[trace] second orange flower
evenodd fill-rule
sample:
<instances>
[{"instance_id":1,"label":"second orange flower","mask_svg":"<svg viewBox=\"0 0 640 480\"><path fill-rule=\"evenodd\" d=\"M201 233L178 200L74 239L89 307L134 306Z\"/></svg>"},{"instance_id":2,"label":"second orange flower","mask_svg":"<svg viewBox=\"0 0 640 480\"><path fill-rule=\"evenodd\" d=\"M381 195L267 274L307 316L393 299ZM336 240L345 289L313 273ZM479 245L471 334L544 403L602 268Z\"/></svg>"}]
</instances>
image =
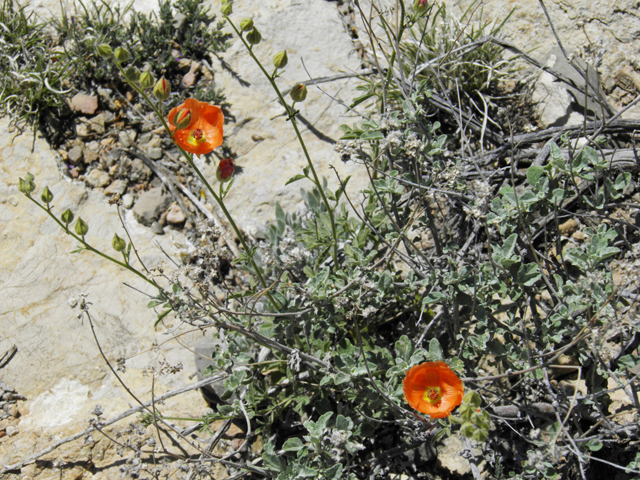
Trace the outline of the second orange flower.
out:
<instances>
[{"instance_id":1,"label":"second orange flower","mask_svg":"<svg viewBox=\"0 0 640 480\"><path fill-rule=\"evenodd\" d=\"M223 140L223 127L224 117L220 107L193 99L188 99L182 104L172 109L168 115L169 127L174 136L176 144L186 151L198 155L204 155L221 145ZM183 119L189 119L186 123Z\"/></svg>"},{"instance_id":2,"label":"second orange flower","mask_svg":"<svg viewBox=\"0 0 640 480\"><path fill-rule=\"evenodd\" d=\"M403 388L406 400L411 407L433 418L443 418L449 416L450 412L462 402L464 390L462 382L445 362L426 362L409 369L403 382Z\"/></svg>"}]
</instances>

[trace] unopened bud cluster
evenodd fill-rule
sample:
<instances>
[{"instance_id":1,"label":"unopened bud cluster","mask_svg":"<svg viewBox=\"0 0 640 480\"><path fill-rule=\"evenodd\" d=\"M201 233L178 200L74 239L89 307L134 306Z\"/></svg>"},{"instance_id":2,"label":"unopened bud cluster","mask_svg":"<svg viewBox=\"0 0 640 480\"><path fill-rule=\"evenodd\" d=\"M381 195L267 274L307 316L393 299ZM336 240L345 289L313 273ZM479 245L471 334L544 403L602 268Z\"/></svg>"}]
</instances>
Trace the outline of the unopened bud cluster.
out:
<instances>
[{"instance_id":1,"label":"unopened bud cluster","mask_svg":"<svg viewBox=\"0 0 640 480\"><path fill-rule=\"evenodd\" d=\"M28 172L24 179L19 178L19 185L18 187L20 192L28 196L35 190L36 186L34 180L34 176Z\"/></svg>"},{"instance_id":2,"label":"unopened bud cluster","mask_svg":"<svg viewBox=\"0 0 640 480\"><path fill-rule=\"evenodd\" d=\"M138 85L143 89L153 88L153 95L160 101L164 101L168 99L171 92L170 83L163 77L157 82L152 73L148 71L141 72L137 67L132 65L123 70L123 75L127 82ZM131 55L127 49L120 46L113 50L109 44L99 44L96 48L97 55L103 58L113 58L119 64L123 64L131 59Z\"/></svg>"},{"instance_id":3,"label":"unopened bud cluster","mask_svg":"<svg viewBox=\"0 0 640 480\"><path fill-rule=\"evenodd\" d=\"M232 14L233 10L233 8L232 1L228 0L223 0L221 7L221 11L222 15L227 16Z\"/></svg>"}]
</instances>

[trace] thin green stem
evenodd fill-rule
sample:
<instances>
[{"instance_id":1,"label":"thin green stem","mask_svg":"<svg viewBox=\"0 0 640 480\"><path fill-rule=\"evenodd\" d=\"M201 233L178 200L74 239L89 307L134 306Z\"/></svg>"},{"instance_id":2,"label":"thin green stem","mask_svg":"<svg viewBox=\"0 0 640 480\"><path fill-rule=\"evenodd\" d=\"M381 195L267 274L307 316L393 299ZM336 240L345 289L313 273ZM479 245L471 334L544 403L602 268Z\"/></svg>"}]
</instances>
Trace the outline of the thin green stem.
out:
<instances>
[{"instance_id":1,"label":"thin green stem","mask_svg":"<svg viewBox=\"0 0 640 480\"><path fill-rule=\"evenodd\" d=\"M255 55L251 47L228 16L224 16L244 44L250 55L268 80L279 97L280 102L285 109L293 127L304 154L313 177L313 182L318 189L329 214L334 242L332 256L337 267L338 256L337 253L337 231L333 208L331 206L324 192L318 176L297 124L295 109L287 104L278 86L275 81L275 75L270 75L263 66L259 59Z\"/></svg>"},{"instance_id":2,"label":"thin green stem","mask_svg":"<svg viewBox=\"0 0 640 480\"><path fill-rule=\"evenodd\" d=\"M254 257L244 239L244 238L230 213L227 209L222 198L218 195L204 176L193 160L193 155L187 152L174 141L174 144L178 147L181 153L195 172L222 210L241 243L254 270L263 288L269 289L260 269L256 263ZM173 140L173 136L169 127L160 108L156 107L149 96L138 86L132 82L128 82L144 99L161 121L164 128ZM277 310L281 307L268 290L266 295L273 309ZM120 64L116 60L116 64L124 78L124 71Z\"/></svg>"},{"instance_id":3,"label":"thin green stem","mask_svg":"<svg viewBox=\"0 0 640 480\"><path fill-rule=\"evenodd\" d=\"M129 82L126 78L124 74L124 70L118 61L117 62L114 58L114 62L117 67L125 80L136 92L144 98L147 103L158 117L166 131L171 135L171 131L169 127L164 118L162 111L156 107L150 98L141 87L140 87L133 82Z\"/></svg>"},{"instance_id":4,"label":"thin green stem","mask_svg":"<svg viewBox=\"0 0 640 480\"><path fill-rule=\"evenodd\" d=\"M30 195L26 195L29 199L50 216L67 234L71 236L83 245L88 250L100 256L105 259L110 261L130 271L156 288L161 292L164 292L164 289L151 279L150 279L141 272L133 267L127 262L122 262L98 250L90 245L82 238L72 232L67 225L60 221L53 213L50 209L41 204Z\"/></svg>"},{"instance_id":5,"label":"thin green stem","mask_svg":"<svg viewBox=\"0 0 640 480\"><path fill-rule=\"evenodd\" d=\"M193 161L192 157L188 153L178 146L186 159L217 203L222 210L225 216L229 222L241 243L254 270L264 290L268 288L267 284L258 265L256 263L253 255L243 236L229 211L226 207L223 200L216 192ZM279 303L275 300L269 291L267 291L266 295L274 309L278 310L280 307Z\"/></svg>"}]
</instances>

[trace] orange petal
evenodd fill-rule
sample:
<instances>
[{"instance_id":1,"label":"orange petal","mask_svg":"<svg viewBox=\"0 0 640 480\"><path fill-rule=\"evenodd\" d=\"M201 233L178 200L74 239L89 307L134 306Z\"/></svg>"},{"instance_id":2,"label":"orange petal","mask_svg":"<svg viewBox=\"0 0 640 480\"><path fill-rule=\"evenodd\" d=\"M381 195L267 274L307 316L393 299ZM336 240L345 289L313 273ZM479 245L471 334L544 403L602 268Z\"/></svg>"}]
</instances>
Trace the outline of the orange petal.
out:
<instances>
[{"instance_id":1,"label":"orange petal","mask_svg":"<svg viewBox=\"0 0 640 480\"><path fill-rule=\"evenodd\" d=\"M407 401L411 407L434 418L442 418L448 416L453 409L461 403L464 389L461 381L445 362L426 362L409 369L403 381L403 390ZM425 401L423 397L425 392L428 387L440 387L442 396L441 401L435 404Z\"/></svg>"}]
</instances>

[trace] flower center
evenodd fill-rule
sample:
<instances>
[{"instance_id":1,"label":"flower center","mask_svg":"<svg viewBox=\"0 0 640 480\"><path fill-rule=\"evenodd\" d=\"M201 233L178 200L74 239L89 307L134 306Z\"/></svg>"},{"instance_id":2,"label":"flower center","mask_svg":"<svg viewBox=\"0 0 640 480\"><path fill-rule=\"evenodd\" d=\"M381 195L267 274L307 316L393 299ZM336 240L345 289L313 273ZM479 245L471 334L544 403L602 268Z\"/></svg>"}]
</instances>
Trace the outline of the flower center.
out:
<instances>
[{"instance_id":1,"label":"flower center","mask_svg":"<svg viewBox=\"0 0 640 480\"><path fill-rule=\"evenodd\" d=\"M440 387L428 387L423 395L423 400L427 401L432 405L436 405L442 399L441 391Z\"/></svg>"},{"instance_id":2,"label":"flower center","mask_svg":"<svg viewBox=\"0 0 640 480\"><path fill-rule=\"evenodd\" d=\"M187 143L188 143L193 146L196 147L206 141L206 137L204 133L201 129L196 129L192 131L191 131L189 136L187 139Z\"/></svg>"}]
</instances>

